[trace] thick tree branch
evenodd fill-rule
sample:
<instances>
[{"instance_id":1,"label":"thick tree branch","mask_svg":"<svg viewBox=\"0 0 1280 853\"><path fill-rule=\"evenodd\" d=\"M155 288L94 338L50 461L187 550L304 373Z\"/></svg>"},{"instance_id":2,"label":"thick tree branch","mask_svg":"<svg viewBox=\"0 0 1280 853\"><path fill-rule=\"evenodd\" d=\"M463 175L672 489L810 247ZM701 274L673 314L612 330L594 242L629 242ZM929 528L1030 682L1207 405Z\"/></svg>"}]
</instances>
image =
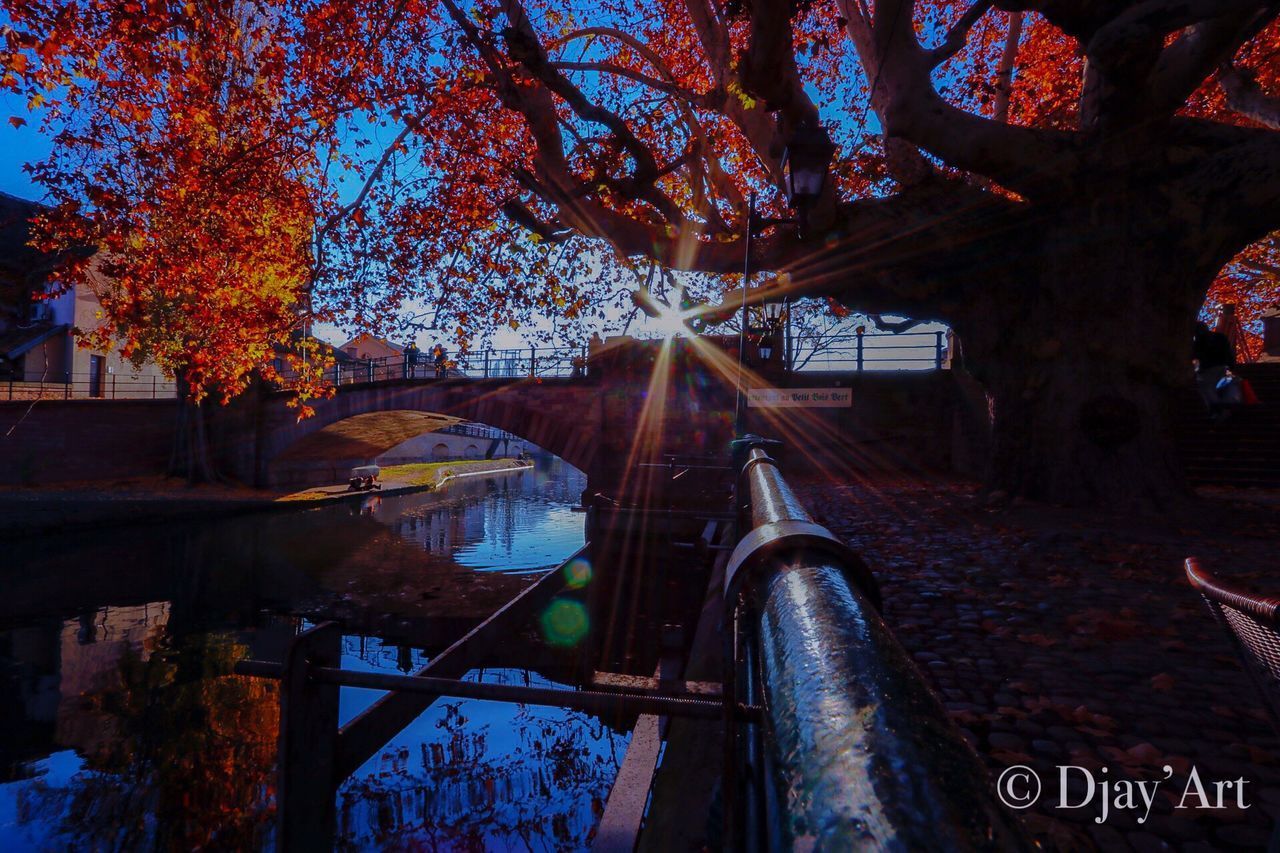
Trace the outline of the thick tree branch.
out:
<instances>
[{"instance_id":1,"label":"thick tree branch","mask_svg":"<svg viewBox=\"0 0 1280 853\"><path fill-rule=\"evenodd\" d=\"M538 235L544 241L556 243L565 241L571 236L571 232L539 219L527 205L517 199L512 198L503 203L500 208L503 214L510 220L526 230Z\"/></svg>"},{"instance_id":2,"label":"thick tree branch","mask_svg":"<svg viewBox=\"0 0 1280 853\"><path fill-rule=\"evenodd\" d=\"M1227 64L1219 73L1218 81L1226 95L1229 107L1236 112L1274 130L1280 130L1280 96L1271 96L1262 91L1252 71Z\"/></svg>"},{"instance_id":3,"label":"thick tree branch","mask_svg":"<svg viewBox=\"0 0 1280 853\"><path fill-rule=\"evenodd\" d=\"M1266 22L1275 18L1280 11L1280 4L1274 0L1247 2L1240 0L1221 0L1224 14L1193 26L1163 51L1151 72L1148 97L1149 113L1154 115L1173 114L1196 89Z\"/></svg>"},{"instance_id":4,"label":"thick tree branch","mask_svg":"<svg viewBox=\"0 0 1280 853\"><path fill-rule=\"evenodd\" d=\"M869 78L873 81L872 107L877 109L887 137L898 137L920 146L951 166L986 177L1028 198L1062 189L1077 157L1076 144L1070 134L1008 125L977 116L949 105L934 88L928 56L915 38L912 0L882 0L875 8L871 23L850 17L848 27ZM844 0L841 9L856 10L851 2Z\"/></svg>"},{"instance_id":5,"label":"thick tree branch","mask_svg":"<svg viewBox=\"0 0 1280 853\"><path fill-rule=\"evenodd\" d=\"M819 112L804 89L794 54L794 35L791 21L792 7L790 3L751 3L750 8L750 35L747 49L741 58L739 72L742 85L745 90L763 99L767 111L781 113L785 124L794 126L806 121L817 122Z\"/></svg>"},{"instance_id":6,"label":"thick tree branch","mask_svg":"<svg viewBox=\"0 0 1280 853\"><path fill-rule=\"evenodd\" d=\"M1210 240L1221 239L1232 256L1244 245L1253 242L1280 228L1280 134L1270 130L1221 126L1214 127L1209 123L1203 129L1204 134L1232 140L1231 144L1216 145L1213 154L1203 159L1193 171L1174 186L1203 210L1203 221L1222 224L1214 232L1205 229L1201 239Z\"/></svg>"}]
</instances>

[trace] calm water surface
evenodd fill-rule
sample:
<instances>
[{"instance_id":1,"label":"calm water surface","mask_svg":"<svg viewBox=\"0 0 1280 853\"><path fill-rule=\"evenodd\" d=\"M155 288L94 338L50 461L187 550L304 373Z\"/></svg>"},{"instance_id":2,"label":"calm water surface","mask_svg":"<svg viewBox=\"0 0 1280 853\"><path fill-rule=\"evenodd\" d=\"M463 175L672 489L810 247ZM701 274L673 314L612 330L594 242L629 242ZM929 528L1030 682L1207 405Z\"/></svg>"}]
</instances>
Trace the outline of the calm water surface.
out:
<instances>
[{"instance_id":1,"label":"calm water surface","mask_svg":"<svg viewBox=\"0 0 1280 853\"><path fill-rule=\"evenodd\" d=\"M295 632L321 619L342 619L344 668L395 672L416 669L530 582L535 572L557 565L583 543L583 517L570 511L586 483L579 473L555 460L523 473L459 480L441 493L380 497L356 504L179 525L143 526L0 544L0 831L0 850L256 849L272 845L278 701L274 683L230 675L234 662L247 656L278 659ZM337 795L339 844L348 849L584 849L625 750L626 736L585 713L478 701L440 700L342 784ZM555 686L571 683L570 653L541 642L535 634L509 643L472 680ZM344 723L378 698L377 691L342 689L340 715Z\"/></svg>"}]
</instances>

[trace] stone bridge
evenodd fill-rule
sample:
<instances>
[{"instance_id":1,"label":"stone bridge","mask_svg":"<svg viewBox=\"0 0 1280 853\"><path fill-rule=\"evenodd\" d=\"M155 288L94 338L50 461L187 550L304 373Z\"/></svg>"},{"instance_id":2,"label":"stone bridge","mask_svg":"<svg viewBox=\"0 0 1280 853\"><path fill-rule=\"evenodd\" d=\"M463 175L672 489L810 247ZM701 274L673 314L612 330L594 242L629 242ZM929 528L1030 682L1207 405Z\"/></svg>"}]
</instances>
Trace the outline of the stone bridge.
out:
<instances>
[{"instance_id":1,"label":"stone bridge","mask_svg":"<svg viewBox=\"0 0 1280 853\"><path fill-rule=\"evenodd\" d=\"M461 420L479 422L508 431L538 445L584 471L596 471L602 443L604 411L600 384L579 379L513 380L430 379L424 380L396 380L341 386L332 398L314 403L315 415L299 422L284 393L262 396L251 436L225 435L223 445L233 450L226 459L240 480L269 487L341 481L351 466L365 464L408 439Z\"/></svg>"},{"instance_id":2,"label":"stone bridge","mask_svg":"<svg viewBox=\"0 0 1280 853\"><path fill-rule=\"evenodd\" d=\"M452 379L397 379L341 386L332 398L314 403L315 416L299 422L286 393L248 392L214 413L210 433L219 469L244 483L264 487L343 480L350 467L366 463L409 438L462 419L500 428L535 443L587 473L594 487L610 489L637 463L660 461L664 453L696 455L723 453L733 433L737 376L722 356L718 367L697 356L691 343L679 339L670 347L647 343L628 346L626 353L592 361L588 376L578 378ZM779 386L852 389L852 405L844 408L746 409L746 429L785 438L791 449L789 465L864 469L880 467L973 470L986 404L974 401L951 370L908 373L796 373L772 377ZM169 456L177 410L175 400L138 401L71 400L0 404L0 483L41 484L162 474ZM748 367L745 385L768 384Z\"/></svg>"},{"instance_id":3,"label":"stone bridge","mask_svg":"<svg viewBox=\"0 0 1280 853\"><path fill-rule=\"evenodd\" d=\"M736 391L732 383L712 380L707 371L692 365L687 346L678 341L669 348L640 342L593 360L590 375L573 378L401 378L339 386L332 398L311 403L316 414L300 422L285 393L246 394L217 416L214 436L221 465L243 482L273 487L342 481L352 466L365 464L408 439L459 420L473 421L506 430L541 447L587 473L594 484L617 483L625 466L660 459L663 453L711 454L723 451L732 435Z\"/></svg>"}]
</instances>

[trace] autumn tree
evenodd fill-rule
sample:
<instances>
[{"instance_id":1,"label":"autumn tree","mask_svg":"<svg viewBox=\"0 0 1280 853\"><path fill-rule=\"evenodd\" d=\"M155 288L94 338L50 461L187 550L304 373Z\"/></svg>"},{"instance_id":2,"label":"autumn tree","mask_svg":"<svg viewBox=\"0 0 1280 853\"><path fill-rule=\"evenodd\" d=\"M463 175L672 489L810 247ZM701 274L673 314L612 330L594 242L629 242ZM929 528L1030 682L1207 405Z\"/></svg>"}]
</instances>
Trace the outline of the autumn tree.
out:
<instances>
[{"instance_id":1,"label":"autumn tree","mask_svg":"<svg viewBox=\"0 0 1280 853\"><path fill-rule=\"evenodd\" d=\"M810 234L779 225L753 243L755 266L786 273L791 294L829 295L858 310L942 319L954 326L994 403L992 485L1009 493L1070 503L1151 506L1183 491L1170 436L1171 396L1187 384L1187 346L1193 321L1218 271L1243 248L1280 225L1280 112L1274 99L1277 5L1259 0L1232 2L1043 0L964 3L848 0L835 4L664 2L640 14L609 3L597 12L559 15L515 1L466 11L443 0L503 107L522 117L531 161L515 174L523 219L545 236L565 228L606 239L626 255L652 256L670 267L728 274L741 268L744 191L759 187L771 212L781 213L782 152L797 126L823 120L843 131L834 180L809 216ZM667 124L648 117L634 88L669 106ZM860 120L869 112L878 127L870 134Z\"/></svg>"},{"instance_id":2,"label":"autumn tree","mask_svg":"<svg viewBox=\"0 0 1280 853\"><path fill-rule=\"evenodd\" d=\"M752 243L753 268L775 272L790 296L830 297L852 310L946 321L964 341L966 360L994 399L991 487L1019 495L1078 504L1151 505L1183 490L1169 432L1171 399L1187 382L1187 343L1194 318L1224 264L1280 226L1276 4L1270 0L839 0L807 2L424 0L201 0L196 3L11 0L3 85L49 105L55 129L106 115L119 131L59 136L61 155L36 171L80 215L159 244L174 244L191 217L168 178L135 183L121 167L152 168L136 151L191 170L216 220L251 223L235 245L253 242L269 208L287 239L292 297L301 316L384 325L414 298L432 306L436 323L462 337L546 311L575 322L619 279L652 262L730 290L739 286L748 195L757 193L765 226ZM786 223L782 155L797 126L820 121L839 146L823 197L807 212L805 233ZM205 71L191 48L209 38L244 71L232 79ZM217 136L216 152L246 166L232 174L186 162ZM256 215L235 219L232 186L253 196ZM283 321L236 320L279 335ZM81 161L93 166L83 184L66 184ZM205 115L215 134L165 133L199 125ZM243 107L214 110L224 91ZM313 223L308 241L293 238L303 219Z\"/></svg>"}]
</instances>

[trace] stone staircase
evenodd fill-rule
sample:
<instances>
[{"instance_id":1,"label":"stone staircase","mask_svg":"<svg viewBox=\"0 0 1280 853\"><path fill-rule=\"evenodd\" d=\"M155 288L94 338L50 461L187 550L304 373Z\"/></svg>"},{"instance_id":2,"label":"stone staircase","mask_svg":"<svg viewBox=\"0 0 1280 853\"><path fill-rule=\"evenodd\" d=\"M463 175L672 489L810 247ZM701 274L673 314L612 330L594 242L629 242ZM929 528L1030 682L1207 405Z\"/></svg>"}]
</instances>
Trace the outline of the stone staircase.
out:
<instances>
[{"instance_id":1,"label":"stone staircase","mask_svg":"<svg viewBox=\"0 0 1280 853\"><path fill-rule=\"evenodd\" d=\"M1261 401L1259 405L1237 409L1226 422L1217 425L1211 422L1198 395L1191 389L1179 403L1174 417L1178 445L1189 481L1195 485L1224 485L1267 488L1280 488L1280 363L1244 365L1232 371L1249 380Z\"/></svg>"}]
</instances>

